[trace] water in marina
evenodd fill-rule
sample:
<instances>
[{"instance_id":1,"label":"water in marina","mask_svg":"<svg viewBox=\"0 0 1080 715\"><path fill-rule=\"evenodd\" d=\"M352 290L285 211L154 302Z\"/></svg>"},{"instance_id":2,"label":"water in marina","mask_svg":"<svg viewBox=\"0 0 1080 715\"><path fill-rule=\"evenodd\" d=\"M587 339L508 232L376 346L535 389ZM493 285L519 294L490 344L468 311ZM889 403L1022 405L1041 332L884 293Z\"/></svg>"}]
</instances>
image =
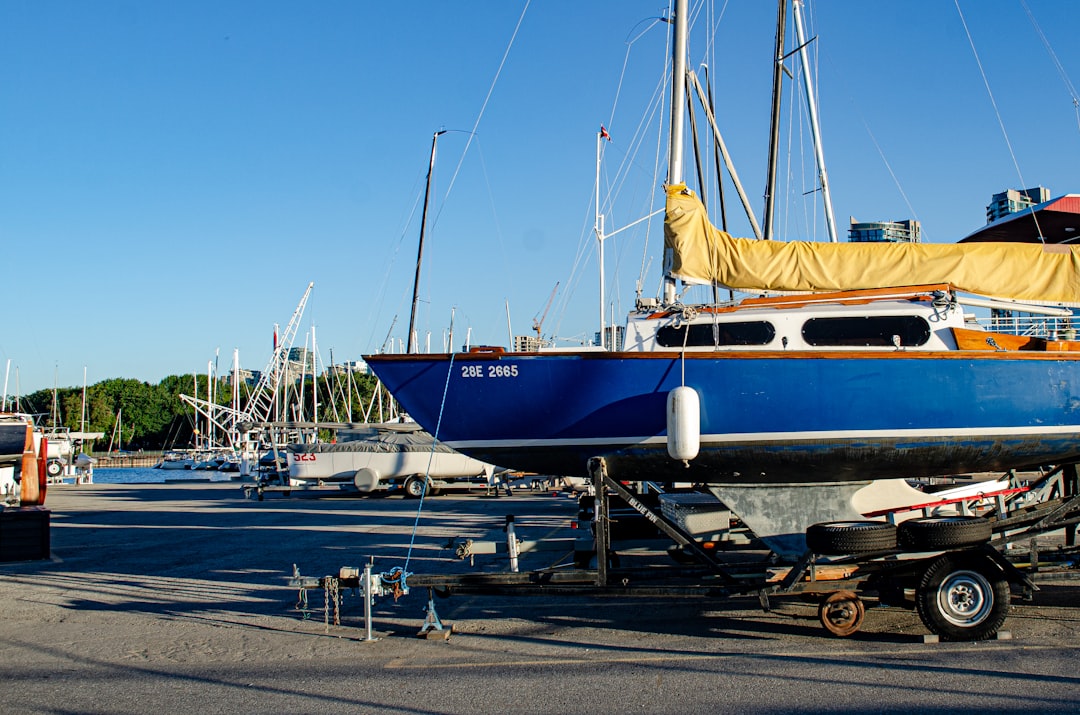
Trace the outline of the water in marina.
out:
<instances>
[{"instance_id":1,"label":"water in marina","mask_svg":"<svg viewBox=\"0 0 1080 715\"><path fill-rule=\"evenodd\" d=\"M93 482L99 483L135 484L146 483L161 483L179 481L207 481L220 482L235 481L236 473L221 472L210 470L168 470L149 468L95 468L93 474Z\"/></svg>"}]
</instances>

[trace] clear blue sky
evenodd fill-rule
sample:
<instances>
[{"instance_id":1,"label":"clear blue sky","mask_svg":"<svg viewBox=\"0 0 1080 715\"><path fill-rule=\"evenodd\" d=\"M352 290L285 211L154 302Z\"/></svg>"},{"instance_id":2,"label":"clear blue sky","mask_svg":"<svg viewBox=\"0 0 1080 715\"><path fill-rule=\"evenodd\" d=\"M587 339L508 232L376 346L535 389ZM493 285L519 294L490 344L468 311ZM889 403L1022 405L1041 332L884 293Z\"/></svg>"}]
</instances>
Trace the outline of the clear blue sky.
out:
<instances>
[{"instance_id":1,"label":"clear blue sky","mask_svg":"<svg viewBox=\"0 0 1080 715\"><path fill-rule=\"evenodd\" d=\"M286 325L309 281L315 284L296 344L315 326L322 360L342 362L379 349L388 334L405 340L422 196L432 134L442 127L425 260L419 328L439 350L453 310L456 343L507 344L507 303L515 334L527 334L559 281L543 332L566 338L593 334L598 324L595 242L591 235L596 132L605 123L614 141L605 147L604 192L618 192L607 219L610 231L661 205L654 173L657 111L649 106L661 74L667 27L649 23L667 9L663 0L532 1L514 38L525 0L458 2L159 2L0 0L0 227L6 304L0 328L0 375L11 360L8 394L33 390L89 382L120 376L154 382L169 374L203 373L219 349L222 372L238 348L242 366L261 370L270 355L273 324ZM1025 0L1045 43L1020 0L959 0L1008 139L1007 143L954 0L895 2L830 0L808 3L824 148L841 235L850 215L862 220L919 219L929 241L952 242L982 225L991 194L1013 187L1044 185L1055 195L1080 191L1076 167L1080 137L1070 81L1080 82L1080 4L1066 0ZM691 62L709 64L725 138L755 211L760 218L766 157L775 3L764 0L732 0L696 10ZM820 205L799 195L809 187L808 133L795 104L795 121L785 125L784 173L792 175L779 210L780 238L824 239ZM645 224L609 242L608 291L616 317L631 309L646 237ZM645 294L656 294L659 265L659 218L652 223ZM711 49L702 40L709 13L719 32ZM750 235L731 201L732 233Z\"/></svg>"}]
</instances>

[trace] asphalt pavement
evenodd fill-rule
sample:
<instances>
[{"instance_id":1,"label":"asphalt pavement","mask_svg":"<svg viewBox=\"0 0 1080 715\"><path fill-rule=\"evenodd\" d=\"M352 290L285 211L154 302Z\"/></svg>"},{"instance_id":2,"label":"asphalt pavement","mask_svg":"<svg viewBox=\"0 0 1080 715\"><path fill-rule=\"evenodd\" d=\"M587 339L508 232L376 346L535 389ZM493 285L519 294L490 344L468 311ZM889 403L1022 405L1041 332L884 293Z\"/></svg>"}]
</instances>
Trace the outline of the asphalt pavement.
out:
<instances>
[{"instance_id":1,"label":"asphalt pavement","mask_svg":"<svg viewBox=\"0 0 1080 715\"><path fill-rule=\"evenodd\" d=\"M870 608L862 630L845 640L828 635L817 621L816 606L795 598L775 600L766 613L753 598L648 597L559 595L459 596L434 600L439 619L454 628L450 638L417 638L428 614L426 588L398 598L378 597L373 608L373 640L366 640L362 596L343 591L338 625L326 620L322 590L309 591L307 607L289 582L294 566L305 576L322 577L373 561L376 574L400 567L417 574L506 570L504 555L459 559L456 544L505 541L506 514L513 514L519 539L546 539L567 548L522 555L522 568L540 568L571 559L577 503L565 493L518 491L512 496L448 495L422 501L269 494L264 500L246 499L238 483L177 483L154 485L94 485L50 487L45 505L51 510L51 560L0 564L0 713L242 713L385 712L389 713L1004 712L1077 711L1080 707L1080 583L1067 580L1043 586L1031 604L1015 603L1004 628L1012 638L978 643L925 643L926 630L914 612L900 608Z\"/></svg>"}]
</instances>

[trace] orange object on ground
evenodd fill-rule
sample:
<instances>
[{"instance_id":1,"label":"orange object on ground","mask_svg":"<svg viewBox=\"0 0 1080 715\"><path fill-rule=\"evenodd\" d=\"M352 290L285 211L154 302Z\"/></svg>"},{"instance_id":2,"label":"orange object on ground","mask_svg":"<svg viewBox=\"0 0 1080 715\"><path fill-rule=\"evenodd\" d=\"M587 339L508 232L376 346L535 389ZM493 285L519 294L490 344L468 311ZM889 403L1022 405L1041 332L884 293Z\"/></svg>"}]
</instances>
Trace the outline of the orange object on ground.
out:
<instances>
[{"instance_id":1,"label":"orange object on ground","mask_svg":"<svg viewBox=\"0 0 1080 715\"><path fill-rule=\"evenodd\" d=\"M45 504L48 480L47 470L48 454L48 441L46 437L42 437L39 447L37 461L37 474L39 494L38 505L42 506Z\"/></svg>"},{"instance_id":2,"label":"orange object on ground","mask_svg":"<svg viewBox=\"0 0 1080 715\"><path fill-rule=\"evenodd\" d=\"M33 506L38 504L39 496L39 485L37 476L38 462L33 443L33 425L27 425L27 429L21 466L21 495L20 502L21 506Z\"/></svg>"}]
</instances>

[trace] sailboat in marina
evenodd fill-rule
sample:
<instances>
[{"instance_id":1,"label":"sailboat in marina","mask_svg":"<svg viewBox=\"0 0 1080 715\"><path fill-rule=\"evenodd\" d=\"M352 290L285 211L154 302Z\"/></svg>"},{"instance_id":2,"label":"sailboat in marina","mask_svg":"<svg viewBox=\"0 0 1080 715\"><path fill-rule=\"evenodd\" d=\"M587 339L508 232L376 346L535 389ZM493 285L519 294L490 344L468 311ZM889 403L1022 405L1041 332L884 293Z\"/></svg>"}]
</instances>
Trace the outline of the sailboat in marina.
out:
<instances>
[{"instance_id":1,"label":"sailboat in marina","mask_svg":"<svg viewBox=\"0 0 1080 715\"><path fill-rule=\"evenodd\" d=\"M482 461L546 475L589 476L600 462L609 477L624 481L692 482L706 486L744 519L753 511L758 535L801 533L809 523L859 516L849 499L871 481L1043 467L1080 462L1080 343L1058 339L1070 329L1071 307L1080 306L1080 248L1061 245L997 243L936 244L817 243L736 238L716 228L682 174L687 72L688 3L678 0L675 7L669 155L664 226L664 285L659 299L639 299L627 319L623 349L518 353L489 348L466 353L366 355L365 361L413 419L449 447ZM985 331L966 316L972 306L1044 314L1060 322L1061 333L1030 341ZM684 304L679 285L714 285L755 295L734 303Z\"/></svg>"}]
</instances>

